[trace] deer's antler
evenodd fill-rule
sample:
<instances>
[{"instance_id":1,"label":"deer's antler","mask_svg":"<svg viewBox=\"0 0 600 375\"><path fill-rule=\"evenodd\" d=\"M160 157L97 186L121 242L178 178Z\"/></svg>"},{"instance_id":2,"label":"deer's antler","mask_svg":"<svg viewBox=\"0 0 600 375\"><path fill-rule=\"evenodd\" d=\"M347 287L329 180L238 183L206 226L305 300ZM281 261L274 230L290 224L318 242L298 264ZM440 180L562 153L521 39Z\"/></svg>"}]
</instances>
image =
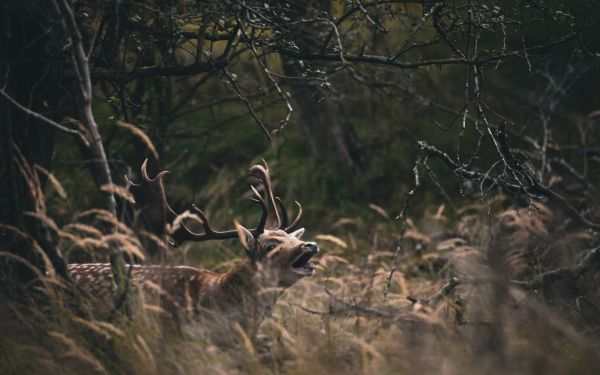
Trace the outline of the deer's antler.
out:
<instances>
[{"instance_id":1,"label":"deer's antler","mask_svg":"<svg viewBox=\"0 0 600 375\"><path fill-rule=\"evenodd\" d=\"M194 204L191 205L195 215L191 215L187 212L179 215L171 208L167 200L162 178L170 171L162 171L153 178L148 177L147 158L141 166L142 181L137 184L132 182L125 176L137 204L142 209L142 214L155 234L164 235L167 224L171 224L170 235L172 240L171 245L178 245L186 241L203 241L236 238L238 234L236 229L221 231L213 230L204 212ZM296 201L298 213L292 224L288 225L288 217L287 212L281 200L274 197L268 164L263 160L263 165L255 165L249 169L249 175L257 178L263 185L265 192L265 197L261 196L254 186L250 186L255 196L254 200L259 203L262 209L261 217L256 228L249 230L256 238L266 230L282 229L287 232L293 229L298 223L302 215L302 206ZM203 233L196 233L189 229L182 221L185 217L195 218L200 222L203 228ZM280 215L275 202L279 205Z\"/></svg>"},{"instance_id":2,"label":"deer's antler","mask_svg":"<svg viewBox=\"0 0 600 375\"><path fill-rule=\"evenodd\" d=\"M248 175L255 177L262 183L265 191L265 197L261 200L265 203L268 214L265 226L265 229L273 230L281 227L281 220L277 209L273 193L269 167L264 158L262 161L264 165L255 165L250 168L248 172Z\"/></svg>"},{"instance_id":3,"label":"deer's antler","mask_svg":"<svg viewBox=\"0 0 600 375\"><path fill-rule=\"evenodd\" d=\"M239 235L236 229L224 231L216 231L212 229L207 218L203 211L194 204L192 204L193 209L200 219L201 223L203 227L204 233L196 233L187 228L182 222L179 227L170 235L177 244L187 241L203 241L215 239L224 239L235 238ZM261 217L257 226L255 229L251 229L250 232L256 237L263 233L268 214L267 207L264 200L253 186L251 187L256 197L254 200L260 204L262 209Z\"/></svg>"},{"instance_id":4,"label":"deer's antler","mask_svg":"<svg viewBox=\"0 0 600 375\"><path fill-rule=\"evenodd\" d=\"M302 216L303 212L302 206L298 201L294 201L297 207L298 211L296 217L292 223L288 226L288 218L287 211L282 201L279 197L275 197L276 200L279 206L281 213L281 223L279 229L289 232L294 229L299 222Z\"/></svg>"},{"instance_id":5,"label":"deer's antler","mask_svg":"<svg viewBox=\"0 0 600 375\"><path fill-rule=\"evenodd\" d=\"M132 182L126 175L125 177L126 183L129 185L136 204L140 209L142 216L146 221L154 233L161 235L165 233L165 225L176 218L177 214L171 209L166 199L166 196L163 184L163 177L171 172L163 171L157 174L153 179L149 178L147 171L147 165L148 159L146 159L141 166L141 170L142 182L137 184Z\"/></svg>"},{"instance_id":6,"label":"deer's antler","mask_svg":"<svg viewBox=\"0 0 600 375\"><path fill-rule=\"evenodd\" d=\"M179 215L171 208L167 200L164 186L163 177L171 172L163 171L157 174L154 178L150 178L147 171L147 158L141 166L141 172L142 180L139 184L134 183L125 175L126 182L131 186L131 190L137 205L141 208L142 214L155 234L163 235L168 224L174 224L179 217L186 214ZM213 229L203 211L194 204L192 205L193 210L202 225L204 233L198 233L191 231L181 220L172 226L175 228L169 234L172 240L172 245L178 245L186 241L202 241L237 238L238 234L236 229L222 231L218 231ZM253 186L252 188L256 197L256 201L261 205L262 211L258 226L254 229L250 230L253 235L257 236L263 233L268 216L267 204Z\"/></svg>"},{"instance_id":7,"label":"deer's antler","mask_svg":"<svg viewBox=\"0 0 600 375\"><path fill-rule=\"evenodd\" d=\"M149 177L147 170L148 159L146 159L141 167L141 172L142 180L139 184L134 183L125 175L126 181L130 184L132 193L136 203L141 210L143 216L146 220L155 234L163 235L168 224L172 224L177 220L179 216L170 206L167 200L164 186L163 177L171 172L168 171L162 171L153 178ZM181 222L174 225L175 229L169 234L172 239L171 245L178 245L185 241L204 241L214 239L222 239L237 238L237 230L219 231L213 230L203 212L194 205L193 206L194 210L200 219L205 232L201 234L193 232Z\"/></svg>"},{"instance_id":8,"label":"deer's antler","mask_svg":"<svg viewBox=\"0 0 600 375\"><path fill-rule=\"evenodd\" d=\"M292 230L299 222L303 212L301 204L295 200L295 203L298 208L298 212L293 222L289 226L287 211L283 203L279 197L275 197L273 193L272 184L270 176L270 170L266 161L262 159L263 165L255 165L249 169L248 174L258 179L263 185L265 192L265 197L260 199L267 208L268 215L265 227L267 229L279 229L288 232ZM260 196L254 188L253 189L256 195L260 197ZM280 208L278 212L277 206Z\"/></svg>"}]
</instances>

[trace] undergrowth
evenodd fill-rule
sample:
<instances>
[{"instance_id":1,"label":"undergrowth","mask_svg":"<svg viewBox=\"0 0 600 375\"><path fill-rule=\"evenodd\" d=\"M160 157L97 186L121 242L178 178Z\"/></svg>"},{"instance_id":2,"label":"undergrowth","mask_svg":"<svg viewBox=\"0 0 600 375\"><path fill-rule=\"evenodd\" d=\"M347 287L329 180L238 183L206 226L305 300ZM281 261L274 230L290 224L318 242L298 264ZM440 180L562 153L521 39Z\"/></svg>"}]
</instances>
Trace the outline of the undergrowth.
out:
<instances>
[{"instance_id":1,"label":"undergrowth","mask_svg":"<svg viewBox=\"0 0 600 375\"><path fill-rule=\"evenodd\" d=\"M165 323L166 315L155 306L141 304L128 315L116 314L109 321L96 311L89 296L50 273L24 288L23 296L1 306L0 373L5 374L170 374L187 373L258 374L306 374L325 373L364 374L431 373L593 373L598 370L597 362L600 339L600 318L596 268L587 269L575 278L558 279L532 287L523 284L551 270L574 268L597 241L588 231L582 230L549 207L538 205L534 211L508 209L506 197L498 196L487 203L467 206L449 216L444 204L429 212L410 215L388 294L383 297L401 225L382 207L373 204L364 208L364 216L340 217L308 232L322 247L316 276L296 283L278 302L272 317L264 321L255 338L238 327L207 326L201 321L188 321L178 330ZM107 238L120 243L131 255L144 256L143 249L148 238L137 237L135 231L120 224L124 236L106 233L104 223L117 220L105 211L93 210L74 215L71 222L56 222L43 212L35 216L49 228L69 260L104 260L110 251ZM216 245L188 246L169 251L164 261L226 271L239 251L234 241ZM228 346L214 343L215 334L231 335Z\"/></svg>"}]
</instances>

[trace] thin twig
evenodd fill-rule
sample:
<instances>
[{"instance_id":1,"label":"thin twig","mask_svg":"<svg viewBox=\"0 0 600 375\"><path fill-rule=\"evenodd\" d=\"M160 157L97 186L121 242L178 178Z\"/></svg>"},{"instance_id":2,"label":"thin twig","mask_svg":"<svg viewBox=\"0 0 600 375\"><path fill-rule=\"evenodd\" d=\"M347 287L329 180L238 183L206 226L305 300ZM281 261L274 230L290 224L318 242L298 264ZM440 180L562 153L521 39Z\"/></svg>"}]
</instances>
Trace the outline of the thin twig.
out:
<instances>
[{"instance_id":1,"label":"thin twig","mask_svg":"<svg viewBox=\"0 0 600 375\"><path fill-rule=\"evenodd\" d=\"M397 269L397 264L399 256L403 248L404 236L406 229L407 212L411 200L420 184L419 167L421 165L423 153L419 152L413 171L414 175L414 182L412 188L406 191L405 194L404 204L400 213L396 218L401 220L400 238L398 240L394 254L391 268L386 281L386 285L383 294L384 303L387 299L387 296L391 287L392 280L393 276Z\"/></svg>"},{"instance_id":2,"label":"thin twig","mask_svg":"<svg viewBox=\"0 0 600 375\"><path fill-rule=\"evenodd\" d=\"M586 273L600 266L600 246L587 251L588 252L577 265L567 268L560 268L545 272L536 276L535 278L529 281L521 281L515 280L511 281L512 284L527 289L537 289L541 287L547 286L557 281L570 278L574 279L578 279Z\"/></svg>"},{"instance_id":3,"label":"thin twig","mask_svg":"<svg viewBox=\"0 0 600 375\"><path fill-rule=\"evenodd\" d=\"M22 105L0 88L0 94L16 107L28 115L49 125L57 129L62 132L76 137L87 147L89 146L89 142L82 133L74 129L68 128L60 124L37 112L31 110Z\"/></svg>"}]
</instances>

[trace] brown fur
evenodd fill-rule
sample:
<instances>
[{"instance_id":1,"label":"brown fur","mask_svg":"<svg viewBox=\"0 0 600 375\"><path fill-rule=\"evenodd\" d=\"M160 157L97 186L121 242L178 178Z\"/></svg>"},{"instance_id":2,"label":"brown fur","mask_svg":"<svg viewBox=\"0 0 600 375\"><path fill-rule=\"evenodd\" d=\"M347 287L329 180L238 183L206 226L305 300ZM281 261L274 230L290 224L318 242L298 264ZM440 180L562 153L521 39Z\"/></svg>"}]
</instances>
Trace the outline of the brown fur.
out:
<instances>
[{"instance_id":1,"label":"brown fur","mask_svg":"<svg viewBox=\"0 0 600 375\"><path fill-rule=\"evenodd\" d=\"M186 266L134 265L131 271L131 286L144 290L149 296L158 296L162 308L174 316L189 315L199 317L203 311L215 313L226 320L239 322L245 329L254 330L266 316L270 314L278 296L286 289L305 276L312 274L311 270L295 268L291 265L301 256L312 256L318 252L318 246L314 243L304 242L299 239L304 230L289 234L282 230L266 230L256 238L245 228L238 226L238 232L248 258L227 272L220 274L209 271ZM93 263L91 264L70 264L68 268L73 278L94 296L106 301L111 300L113 284L110 264Z\"/></svg>"}]
</instances>

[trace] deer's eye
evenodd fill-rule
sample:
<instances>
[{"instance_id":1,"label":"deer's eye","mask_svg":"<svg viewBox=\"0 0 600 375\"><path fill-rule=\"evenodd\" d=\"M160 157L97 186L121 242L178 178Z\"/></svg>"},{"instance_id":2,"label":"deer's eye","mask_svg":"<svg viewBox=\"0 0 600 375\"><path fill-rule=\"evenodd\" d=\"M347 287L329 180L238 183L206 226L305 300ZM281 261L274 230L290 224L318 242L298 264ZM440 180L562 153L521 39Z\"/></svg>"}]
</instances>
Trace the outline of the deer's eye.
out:
<instances>
[{"instance_id":1,"label":"deer's eye","mask_svg":"<svg viewBox=\"0 0 600 375\"><path fill-rule=\"evenodd\" d=\"M277 244L271 243L269 244L265 247L265 251L267 252L271 252L269 251L273 250L276 246L277 248Z\"/></svg>"}]
</instances>

